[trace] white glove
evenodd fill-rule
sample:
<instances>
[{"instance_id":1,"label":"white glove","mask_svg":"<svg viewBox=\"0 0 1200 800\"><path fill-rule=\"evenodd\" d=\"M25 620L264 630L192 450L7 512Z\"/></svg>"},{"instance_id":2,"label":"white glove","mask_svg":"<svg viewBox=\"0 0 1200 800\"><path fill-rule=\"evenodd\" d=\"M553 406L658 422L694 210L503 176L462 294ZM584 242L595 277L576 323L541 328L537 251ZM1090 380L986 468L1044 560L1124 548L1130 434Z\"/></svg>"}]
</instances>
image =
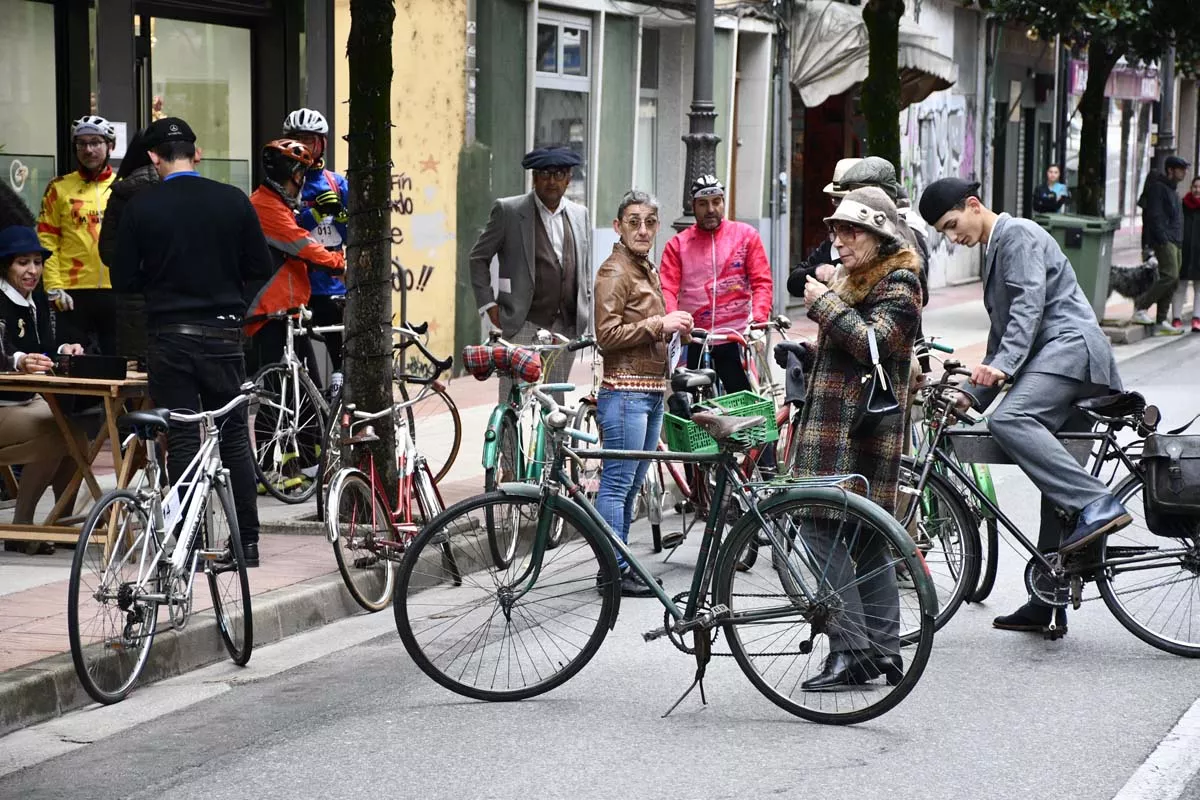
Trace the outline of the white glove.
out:
<instances>
[{"instance_id":1,"label":"white glove","mask_svg":"<svg viewBox=\"0 0 1200 800\"><path fill-rule=\"evenodd\" d=\"M73 299L65 290L59 289L49 290L47 296L50 301L58 311L70 311L74 309Z\"/></svg>"}]
</instances>

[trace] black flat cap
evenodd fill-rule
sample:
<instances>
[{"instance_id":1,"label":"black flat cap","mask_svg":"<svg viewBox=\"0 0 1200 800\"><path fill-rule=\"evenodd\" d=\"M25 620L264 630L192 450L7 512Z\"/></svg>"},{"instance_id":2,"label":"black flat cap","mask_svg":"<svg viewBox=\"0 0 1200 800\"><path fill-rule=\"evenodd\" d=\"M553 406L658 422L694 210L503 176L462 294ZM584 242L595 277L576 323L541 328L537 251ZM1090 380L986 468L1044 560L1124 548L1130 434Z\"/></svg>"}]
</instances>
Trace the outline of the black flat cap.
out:
<instances>
[{"instance_id":1,"label":"black flat cap","mask_svg":"<svg viewBox=\"0 0 1200 800\"><path fill-rule=\"evenodd\" d=\"M574 167L582 164L582 158L568 146L555 146L534 149L525 155L521 164L523 169L541 170Z\"/></svg>"},{"instance_id":2,"label":"black flat cap","mask_svg":"<svg viewBox=\"0 0 1200 800\"><path fill-rule=\"evenodd\" d=\"M981 183L966 181L960 178L951 177L937 180L925 188L921 195L919 206L920 215L933 227L949 211L961 202L969 195L978 191Z\"/></svg>"},{"instance_id":3,"label":"black flat cap","mask_svg":"<svg viewBox=\"0 0 1200 800\"><path fill-rule=\"evenodd\" d=\"M1189 162L1178 156L1173 155L1165 157L1164 161L1164 169L1179 168L1187 169L1190 165Z\"/></svg>"},{"instance_id":4,"label":"black flat cap","mask_svg":"<svg viewBox=\"0 0 1200 800\"><path fill-rule=\"evenodd\" d=\"M151 149L167 142L179 141L195 143L196 137L190 126L183 120L175 117L165 117L151 123L147 128L143 140L147 149Z\"/></svg>"}]
</instances>

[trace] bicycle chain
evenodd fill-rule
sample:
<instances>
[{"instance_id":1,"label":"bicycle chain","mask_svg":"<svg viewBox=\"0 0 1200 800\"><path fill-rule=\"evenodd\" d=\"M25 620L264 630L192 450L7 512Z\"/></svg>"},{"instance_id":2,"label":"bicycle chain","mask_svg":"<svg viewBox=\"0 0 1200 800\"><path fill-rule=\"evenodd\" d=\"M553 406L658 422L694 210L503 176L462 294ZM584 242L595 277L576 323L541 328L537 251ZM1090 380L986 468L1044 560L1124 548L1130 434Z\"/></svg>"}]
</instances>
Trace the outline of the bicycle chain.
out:
<instances>
[{"instance_id":1,"label":"bicycle chain","mask_svg":"<svg viewBox=\"0 0 1200 800\"><path fill-rule=\"evenodd\" d=\"M675 647L686 654L695 655L695 648L683 643L671 629L672 619L665 613L666 621L667 637ZM811 649L807 652L799 650L764 653L760 654L747 653L751 656L760 655L768 655L772 657L811 655ZM749 598L786 598L790 595L771 593L750 593L738 592L735 596ZM714 657L733 657L733 652L717 652L713 649L709 654ZM711 643L716 644L720 628L715 626L712 630ZM687 598L688 592L681 592L672 599L677 603ZM703 605L699 608L707 608Z\"/></svg>"}]
</instances>

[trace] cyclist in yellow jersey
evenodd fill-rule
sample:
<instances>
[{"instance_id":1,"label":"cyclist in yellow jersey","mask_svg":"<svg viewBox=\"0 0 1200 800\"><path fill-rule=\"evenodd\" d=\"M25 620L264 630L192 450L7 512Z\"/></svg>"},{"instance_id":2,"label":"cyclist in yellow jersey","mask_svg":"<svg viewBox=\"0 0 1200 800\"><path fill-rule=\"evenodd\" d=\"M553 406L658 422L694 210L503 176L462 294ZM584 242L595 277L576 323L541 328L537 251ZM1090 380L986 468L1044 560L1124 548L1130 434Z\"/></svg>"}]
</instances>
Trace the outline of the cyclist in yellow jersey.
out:
<instances>
[{"instance_id":1,"label":"cyclist in yellow jersey","mask_svg":"<svg viewBox=\"0 0 1200 800\"><path fill-rule=\"evenodd\" d=\"M44 286L57 315L62 334L74 341L86 343L94 340L101 353L115 354L116 307L108 270L100 258L98 244L104 210L115 175L108 161L115 141L115 127L102 117L90 115L73 122L71 134L77 169L50 182L44 195L37 228L41 245L51 253L44 270Z\"/></svg>"}]
</instances>

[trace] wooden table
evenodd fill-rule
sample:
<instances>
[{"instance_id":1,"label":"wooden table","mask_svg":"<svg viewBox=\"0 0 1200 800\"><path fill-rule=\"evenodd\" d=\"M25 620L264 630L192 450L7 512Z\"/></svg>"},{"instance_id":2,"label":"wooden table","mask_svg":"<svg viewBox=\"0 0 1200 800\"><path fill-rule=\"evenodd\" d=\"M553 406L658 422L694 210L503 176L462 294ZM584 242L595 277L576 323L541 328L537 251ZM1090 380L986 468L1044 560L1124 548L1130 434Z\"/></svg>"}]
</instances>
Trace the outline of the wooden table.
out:
<instances>
[{"instance_id":1,"label":"wooden table","mask_svg":"<svg viewBox=\"0 0 1200 800\"><path fill-rule=\"evenodd\" d=\"M0 524L0 539L57 542L75 542L79 534L77 523L83 520L78 516L67 516L69 502L81 484L86 483L93 500L99 499L103 493L91 467L106 442L110 445L118 489L127 486L132 475L137 443L123 456L117 421L130 402L139 409L149 404L147 382L145 373L129 372L125 380L91 379L20 373L0 373L0 392L30 392L40 394L46 401L64 438L68 452L77 465L76 473L65 492L41 524ZM81 450L58 400L59 395L102 397L104 421L97 437L88 445L86 453Z\"/></svg>"}]
</instances>

